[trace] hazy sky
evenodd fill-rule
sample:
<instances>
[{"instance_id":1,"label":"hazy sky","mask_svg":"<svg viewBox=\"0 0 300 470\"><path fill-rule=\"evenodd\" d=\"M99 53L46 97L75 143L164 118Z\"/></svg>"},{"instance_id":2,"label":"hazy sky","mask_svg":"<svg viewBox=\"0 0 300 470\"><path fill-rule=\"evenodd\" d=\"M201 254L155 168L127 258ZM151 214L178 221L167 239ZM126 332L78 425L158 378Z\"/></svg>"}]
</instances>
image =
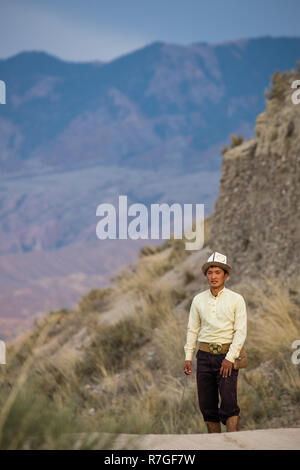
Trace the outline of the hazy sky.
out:
<instances>
[{"instance_id":1,"label":"hazy sky","mask_svg":"<svg viewBox=\"0 0 300 470\"><path fill-rule=\"evenodd\" d=\"M222 41L262 36L300 36L300 0L106 0L0 0L0 58L5 58L25 50L43 50L66 60L86 61L95 60L109 60L155 41L183 44L202 42L214 43Z\"/></svg>"}]
</instances>

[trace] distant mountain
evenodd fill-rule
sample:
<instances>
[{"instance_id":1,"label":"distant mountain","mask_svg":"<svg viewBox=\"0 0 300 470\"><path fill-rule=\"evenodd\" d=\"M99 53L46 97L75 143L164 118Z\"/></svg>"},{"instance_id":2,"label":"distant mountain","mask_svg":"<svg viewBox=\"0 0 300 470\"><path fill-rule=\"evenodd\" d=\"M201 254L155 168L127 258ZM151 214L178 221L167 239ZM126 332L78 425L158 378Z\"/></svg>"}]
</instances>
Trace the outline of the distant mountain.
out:
<instances>
[{"instance_id":1,"label":"distant mountain","mask_svg":"<svg viewBox=\"0 0 300 470\"><path fill-rule=\"evenodd\" d=\"M278 38L265 37L210 45L204 43L188 46L170 45L158 42L107 63L79 63L65 62L42 52L28 52L0 61L0 78L7 83L7 104L0 106L0 165L1 177L0 236L1 240L0 253L54 250L78 241L95 240L95 209L100 202L116 202L120 193L128 195L130 202L199 202L205 203L207 214L211 212L217 195L217 186L221 165L220 149L228 142L230 133L243 134L245 138L253 137L256 116L265 108L264 93L275 70L287 70L294 67L300 56L300 38Z\"/></svg>"},{"instance_id":2,"label":"distant mountain","mask_svg":"<svg viewBox=\"0 0 300 470\"><path fill-rule=\"evenodd\" d=\"M0 108L0 135L1 169L13 171L33 161L37 161L44 165L66 170L72 168L98 164L114 164L131 168L146 168L158 170L165 168L179 169L184 172L221 169L216 145L221 146L228 138L229 133L239 132L248 137L253 133L255 117L264 108L264 91L276 69L283 71L294 67L300 56L300 38L262 38L228 42L215 45L202 43L189 46L171 45L157 42L105 64L65 62L42 52L28 52L0 61L0 77L7 83L7 105Z\"/></svg>"}]
</instances>

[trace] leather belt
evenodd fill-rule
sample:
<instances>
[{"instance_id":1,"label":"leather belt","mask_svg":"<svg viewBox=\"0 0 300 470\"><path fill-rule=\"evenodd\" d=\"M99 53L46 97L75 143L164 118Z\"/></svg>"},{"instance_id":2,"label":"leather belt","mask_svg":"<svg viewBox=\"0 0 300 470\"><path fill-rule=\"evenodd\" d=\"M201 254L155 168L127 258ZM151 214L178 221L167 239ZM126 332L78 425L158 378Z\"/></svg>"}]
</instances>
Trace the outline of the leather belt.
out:
<instances>
[{"instance_id":1,"label":"leather belt","mask_svg":"<svg viewBox=\"0 0 300 470\"><path fill-rule=\"evenodd\" d=\"M213 343L199 342L199 349L203 351L209 352L213 354L224 354L228 351L231 344L231 343L222 344L220 343Z\"/></svg>"}]
</instances>

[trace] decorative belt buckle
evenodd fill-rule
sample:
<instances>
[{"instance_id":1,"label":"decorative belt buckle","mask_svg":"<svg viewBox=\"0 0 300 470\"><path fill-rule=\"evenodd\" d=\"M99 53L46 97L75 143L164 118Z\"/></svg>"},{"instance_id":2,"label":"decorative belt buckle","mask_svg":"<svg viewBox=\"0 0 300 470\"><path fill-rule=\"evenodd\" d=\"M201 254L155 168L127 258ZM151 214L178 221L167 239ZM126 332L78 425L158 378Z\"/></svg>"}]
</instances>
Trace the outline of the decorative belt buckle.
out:
<instances>
[{"instance_id":1,"label":"decorative belt buckle","mask_svg":"<svg viewBox=\"0 0 300 470\"><path fill-rule=\"evenodd\" d=\"M222 349L222 344L218 343L209 343L208 347L211 353L213 354L217 354L221 353Z\"/></svg>"}]
</instances>

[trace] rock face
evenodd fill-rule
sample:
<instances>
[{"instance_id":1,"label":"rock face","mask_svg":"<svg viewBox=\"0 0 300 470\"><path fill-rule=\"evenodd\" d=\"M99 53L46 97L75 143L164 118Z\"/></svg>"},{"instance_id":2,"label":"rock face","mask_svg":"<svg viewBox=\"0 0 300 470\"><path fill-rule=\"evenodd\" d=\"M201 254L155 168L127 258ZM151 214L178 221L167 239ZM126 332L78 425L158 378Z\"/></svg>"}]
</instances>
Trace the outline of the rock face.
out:
<instances>
[{"instance_id":1,"label":"rock face","mask_svg":"<svg viewBox=\"0 0 300 470\"><path fill-rule=\"evenodd\" d=\"M237 281L241 274L253 277L260 275L273 276L285 276L299 273L300 253L300 126L300 104L293 104L291 83L300 77L300 72L292 71L281 76L281 89L274 87L272 98L268 100L266 110L257 117L255 130L256 137L229 150L224 155L219 197L216 202L212 226L210 246L215 250L226 254L233 267L232 279Z\"/></svg>"}]
</instances>

